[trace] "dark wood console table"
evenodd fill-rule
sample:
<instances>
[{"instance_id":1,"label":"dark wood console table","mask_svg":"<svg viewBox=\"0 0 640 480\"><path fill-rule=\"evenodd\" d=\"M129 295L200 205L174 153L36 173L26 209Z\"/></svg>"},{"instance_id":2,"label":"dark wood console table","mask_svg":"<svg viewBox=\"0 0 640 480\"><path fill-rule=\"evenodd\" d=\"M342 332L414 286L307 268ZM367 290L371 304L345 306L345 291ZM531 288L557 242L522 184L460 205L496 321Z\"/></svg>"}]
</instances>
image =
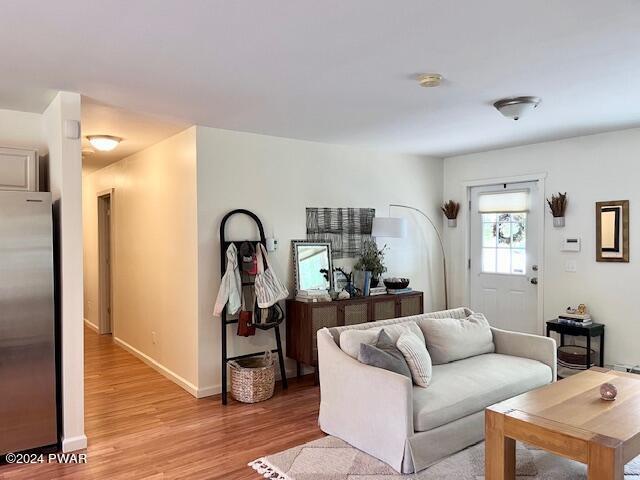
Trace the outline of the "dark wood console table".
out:
<instances>
[{"instance_id":1,"label":"dark wood console table","mask_svg":"<svg viewBox=\"0 0 640 480\"><path fill-rule=\"evenodd\" d=\"M297 361L298 375L300 375L302 364L317 367L317 343L316 335L318 330L325 327L329 328L338 326L351 325L419 314L423 313L423 293L417 291L404 294L356 297L345 300L337 300L329 302L303 302L292 299L286 301L286 356Z\"/></svg>"}]
</instances>

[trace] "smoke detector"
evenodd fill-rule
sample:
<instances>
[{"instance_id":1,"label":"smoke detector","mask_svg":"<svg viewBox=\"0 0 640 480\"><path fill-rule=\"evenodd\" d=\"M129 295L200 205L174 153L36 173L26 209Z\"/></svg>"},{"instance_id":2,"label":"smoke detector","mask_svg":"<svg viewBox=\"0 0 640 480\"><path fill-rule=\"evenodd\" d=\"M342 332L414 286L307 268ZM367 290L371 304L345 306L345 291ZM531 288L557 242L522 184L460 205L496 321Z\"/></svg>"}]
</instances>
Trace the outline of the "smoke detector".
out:
<instances>
[{"instance_id":1,"label":"smoke detector","mask_svg":"<svg viewBox=\"0 0 640 480\"><path fill-rule=\"evenodd\" d=\"M525 114L536 109L541 104L541 98L530 96L522 96L518 97L507 98L496 101L493 105L503 116L517 121Z\"/></svg>"},{"instance_id":2,"label":"smoke detector","mask_svg":"<svg viewBox=\"0 0 640 480\"><path fill-rule=\"evenodd\" d=\"M417 80L418 80L420 86L425 87L439 87L444 77L440 74L434 73L425 73L419 75Z\"/></svg>"}]
</instances>

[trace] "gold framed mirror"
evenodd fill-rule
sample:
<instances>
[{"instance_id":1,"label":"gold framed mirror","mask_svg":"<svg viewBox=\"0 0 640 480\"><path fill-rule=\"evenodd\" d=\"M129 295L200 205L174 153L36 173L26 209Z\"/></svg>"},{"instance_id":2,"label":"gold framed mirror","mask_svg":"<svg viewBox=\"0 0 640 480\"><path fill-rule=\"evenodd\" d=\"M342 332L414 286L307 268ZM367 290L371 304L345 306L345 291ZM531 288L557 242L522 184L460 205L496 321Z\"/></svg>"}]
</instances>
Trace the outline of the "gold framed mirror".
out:
<instances>
[{"instance_id":1,"label":"gold framed mirror","mask_svg":"<svg viewBox=\"0 0 640 480\"><path fill-rule=\"evenodd\" d=\"M596 261L601 262L629 262L629 200L618 201L596 202Z\"/></svg>"}]
</instances>

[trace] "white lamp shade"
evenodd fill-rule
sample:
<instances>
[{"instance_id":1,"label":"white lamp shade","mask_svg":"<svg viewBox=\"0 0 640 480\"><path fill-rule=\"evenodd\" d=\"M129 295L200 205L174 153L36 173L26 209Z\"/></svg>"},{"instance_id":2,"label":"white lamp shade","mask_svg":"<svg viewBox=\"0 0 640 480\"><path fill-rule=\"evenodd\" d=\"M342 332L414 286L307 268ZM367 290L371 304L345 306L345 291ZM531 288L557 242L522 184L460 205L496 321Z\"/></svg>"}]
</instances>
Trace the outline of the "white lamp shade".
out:
<instances>
[{"instance_id":1,"label":"white lamp shade","mask_svg":"<svg viewBox=\"0 0 640 480\"><path fill-rule=\"evenodd\" d=\"M387 217L374 217L372 227L372 237L405 238L407 229L405 218Z\"/></svg>"}]
</instances>

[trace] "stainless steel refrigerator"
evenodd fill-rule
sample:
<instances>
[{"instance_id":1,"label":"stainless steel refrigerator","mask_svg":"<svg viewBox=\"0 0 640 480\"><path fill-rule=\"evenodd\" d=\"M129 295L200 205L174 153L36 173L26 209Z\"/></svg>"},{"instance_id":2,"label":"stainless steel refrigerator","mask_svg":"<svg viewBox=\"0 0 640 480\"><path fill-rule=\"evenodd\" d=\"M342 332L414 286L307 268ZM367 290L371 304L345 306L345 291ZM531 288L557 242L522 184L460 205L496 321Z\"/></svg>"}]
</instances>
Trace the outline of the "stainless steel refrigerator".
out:
<instances>
[{"instance_id":1,"label":"stainless steel refrigerator","mask_svg":"<svg viewBox=\"0 0 640 480\"><path fill-rule=\"evenodd\" d=\"M51 195L49 193L0 191L0 455L55 444L57 440L56 376L55 350L54 273Z\"/></svg>"}]
</instances>

